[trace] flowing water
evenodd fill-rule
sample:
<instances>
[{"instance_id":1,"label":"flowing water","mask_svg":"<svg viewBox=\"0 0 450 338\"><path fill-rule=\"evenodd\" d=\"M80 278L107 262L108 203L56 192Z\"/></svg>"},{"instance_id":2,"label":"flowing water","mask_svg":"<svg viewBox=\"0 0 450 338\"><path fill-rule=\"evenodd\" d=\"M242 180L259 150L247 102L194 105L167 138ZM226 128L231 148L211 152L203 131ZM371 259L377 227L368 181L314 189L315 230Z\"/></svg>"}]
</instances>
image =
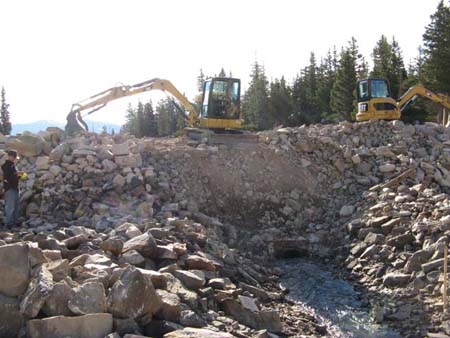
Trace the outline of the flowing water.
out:
<instances>
[{"instance_id":1,"label":"flowing water","mask_svg":"<svg viewBox=\"0 0 450 338\"><path fill-rule=\"evenodd\" d=\"M311 308L331 326L332 337L373 338L401 338L400 334L384 326L378 325L374 323L369 314L368 309L359 298L358 292L353 289L352 285L344 280L335 277L332 266L315 262L301 258L292 258L278 261L276 265L283 270L284 274L281 279L281 285L289 289L288 298L295 302L302 302Z\"/></svg>"}]
</instances>

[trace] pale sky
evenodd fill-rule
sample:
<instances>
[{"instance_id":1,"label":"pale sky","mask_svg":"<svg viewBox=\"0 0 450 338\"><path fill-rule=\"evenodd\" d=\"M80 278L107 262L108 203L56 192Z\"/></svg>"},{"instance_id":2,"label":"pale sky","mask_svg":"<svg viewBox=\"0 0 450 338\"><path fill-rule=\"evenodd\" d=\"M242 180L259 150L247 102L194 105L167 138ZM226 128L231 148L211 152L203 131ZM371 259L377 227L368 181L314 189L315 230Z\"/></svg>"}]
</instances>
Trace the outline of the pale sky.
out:
<instances>
[{"instance_id":1,"label":"pale sky","mask_svg":"<svg viewBox=\"0 0 450 338\"><path fill-rule=\"evenodd\" d=\"M201 67L206 74L214 75L223 67L241 79L246 88L251 66L255 58L264 65L269 79L284 75L290 82L299 70L308 64L310 52L314 51L319 60L333 44L339 48L355 35L362 53L369 59L373 47L382 34L396 37L403 51L406 64L416 55L426 27L440 0L307 0L288 1L278 0L256 1L174 0L148 1L82 0L73 1L49 0L0 0L0 85L5 87L13 124L44 119L64 122L72 104L119 83L132 84L156 77L168 79L192 101L196 93L196 78ZM125 98L111 103L105 108L91 115L91 119L123 124L127 103L160 99L162 94L144 93L133 99Z\"/></svg>"}]
</instances>

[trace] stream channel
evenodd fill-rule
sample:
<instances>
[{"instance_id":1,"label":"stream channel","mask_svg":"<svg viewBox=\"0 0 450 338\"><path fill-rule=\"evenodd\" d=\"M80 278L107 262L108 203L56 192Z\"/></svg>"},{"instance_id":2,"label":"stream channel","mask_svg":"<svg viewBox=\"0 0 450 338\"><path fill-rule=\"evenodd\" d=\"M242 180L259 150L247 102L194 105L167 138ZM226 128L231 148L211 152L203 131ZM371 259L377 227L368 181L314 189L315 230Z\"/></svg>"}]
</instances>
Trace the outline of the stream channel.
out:
<instances>
[{"instance_id":1,"label":"stream channel","mask_svg":"<svg viewBox=\"0 0 450 338\"><path fill-rule=\"evenodd\" d=\"M289 289L288 299L295 302L300 302L305 304L314 310L324 321L330 329L330 336L335 337L368 338L401 338L400 334L385 326L376 324L369 314L369 310L360 299L358 292L354 290L353 286L348 282L342 279L337 278L333 272L335 269L330 265L319 263L303 258L291 258L279 260L274 264L284 271L281 280L281 286Z\"/></svg>"}]
</instances>

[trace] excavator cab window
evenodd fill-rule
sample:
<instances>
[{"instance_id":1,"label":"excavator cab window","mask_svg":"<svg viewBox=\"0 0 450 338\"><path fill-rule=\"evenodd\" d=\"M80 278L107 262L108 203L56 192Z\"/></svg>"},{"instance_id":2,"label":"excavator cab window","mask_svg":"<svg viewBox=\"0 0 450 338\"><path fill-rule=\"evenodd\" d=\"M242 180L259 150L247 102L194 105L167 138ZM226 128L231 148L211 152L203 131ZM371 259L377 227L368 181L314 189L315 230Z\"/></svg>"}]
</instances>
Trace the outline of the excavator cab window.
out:
<instances>
[{"instance_id":1,"label":"excavator cab window","mask_svg":"<svg viewBox=\"0 0 450 338\"><path fill-rule=\"evenodd\" d=\"M204 85L203 100L201 115L202 118L231 119L238 119L240 112L240 80L231 78L213 78L213 79L205 81Z\"/></svg>"},{"instance_id":2,"label":"excavator cab window","mask_svg":"<svg viewBox=\"0 0 450 338\"><path fill-rule=\"evenodd\" d=\"M369 100L372 98L385 98L390 97L390 92L389 85L387 81L383 79L368 79L359 81L358 86L358 102L364 102Z\"/></svg>"}]
</instances>

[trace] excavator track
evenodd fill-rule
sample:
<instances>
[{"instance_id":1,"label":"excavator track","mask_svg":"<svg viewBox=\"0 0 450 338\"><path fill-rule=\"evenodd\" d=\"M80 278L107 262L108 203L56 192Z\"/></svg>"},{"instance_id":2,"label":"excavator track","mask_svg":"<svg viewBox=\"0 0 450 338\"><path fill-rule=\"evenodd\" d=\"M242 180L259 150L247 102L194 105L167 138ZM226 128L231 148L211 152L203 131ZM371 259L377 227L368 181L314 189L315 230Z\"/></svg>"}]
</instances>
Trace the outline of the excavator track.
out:
<instances>
[{"instance_id":1,"label":"excavator track","mask_svg":"<svg viewBox=\"0 0 450 338\"><path fill-rule=\"evenodd\" d=\"M224 132L218 133L211 130L204 129L198 128L185 128L185 135L192 140L200 142L204 142L209 144L220 145L230 145L232 146L244 144L254 144L258 143L258 135L246 132L234 130L225 130Z\"/></svg>"}]
</instances>

